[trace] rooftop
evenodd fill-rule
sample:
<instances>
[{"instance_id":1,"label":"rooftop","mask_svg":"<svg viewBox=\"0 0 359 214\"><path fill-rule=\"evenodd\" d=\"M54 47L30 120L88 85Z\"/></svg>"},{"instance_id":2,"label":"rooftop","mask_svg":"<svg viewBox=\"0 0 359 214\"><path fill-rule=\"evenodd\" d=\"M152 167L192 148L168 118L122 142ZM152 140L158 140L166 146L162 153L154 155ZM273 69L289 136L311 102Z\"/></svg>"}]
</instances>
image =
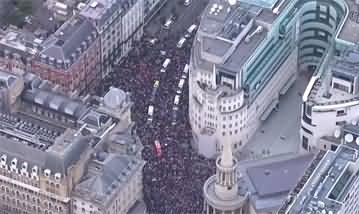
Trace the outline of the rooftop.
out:
<instances>
[{"instance_id":1,"label":"rooftop","mask_svg":"<svg viewBox=\"0 0 359 214\"><path fill-rule=\"evenodd\" d=\"M80 57L84 51L90 47L97 36L96 30L92 24L87 20L78 16L74 16L64 24L52 35L45 41L43 45L44 47L41 53L41 60L46 63L53 64L53 65L58 64L67 68L74 63L76 59Z\"/></svg>"},{"instance_id":2,"label":"rooftop","mask_svg":"<svg viewBox=\"0 0 359 214\"><path fill-rule=\"evenodd\" d=\"M98 107L85 102L85 97L80 97L74 94L66 94L57 87L27 73L24 77L16 77L25 79L25 86L19 97L20 103L18 107L12 108L12 112L7 112L0 109L0 136L2 143L0 147L0 155L5 155L11 158L15 158L22 159L31 165L36 165L42 169L50 169L51 171L66 174L68 167L75 163L79 158L81 153L91 147L95 147L105 139L106 134L110 132L116 125L118 120L115 118L98 110ZM0 72L0 80L4 80L8 86L13 80L9 79L15 77L5 72Z\"/></svg>"},{"instance_id":3,"label":"rooftop","mask_svg":"<svg viewBox=\"0 0 359 214\"><path fill-rule=\"evenodd\" d=\"M306 213L310 213L315 210L316 210L322 213L338 213L342 206L342 198L345 197L348 187L344 188L346 184L350 184L352 179L356 176L351 165L358 164L358 158L356 150L346 146L339 146L335 152L329 150L323 157L323 153L320 153L308 169L310 172L305 174L300 181L297 186L290 195L290 199L285 204L278 213L280 214L285 213L297 214Z\"/></svg>"},{"instance_id":4,"label":"rooftop","mask_svg":"<svg viewBox=\"0 0 359 214\"><path fill-rule=\"evenodd\" d=\"M359 69L359 52L347 51L342 53L338 56L333 56L332 60L333 61L329 63L328 67L321 77L315 81L309 95L309 100L314 102L317 105L339 105L343 103L347 103L353 101L357 102L358 98L358 95L355 91L352 93L336 88L332 87L332 78L339 78L345 81L354 82L354 79L358 77L357 69Z\"/></svg>"},{"instance_id":5,"label":"rooftop","mask_svg":"<svg viewBox=\"0 0 359 214\"><path fill-rule=\"evenodd\" d=\"M194 49L193 53L196 57L193 57L195 66L198 66L205 70L209 68L211 63L215 63L220 69L235 73L240 71L242 67L252 55L247 53L253 53L265 39L270 29L267 29L275 20L278 16L274 14L271 8L265 8L264 1L251 2L242 2L231 5L226 1L213 0L207 7L202 15L201 23L197 35L199 41L194 41ZM269 5L275 5L278 1L265 1ZM287 4L286 1L280 4Z\"/></svg>"},{"instance_id":6,"label":"rooftop","mask_svg":"<svg viewBox=\"0 0 359 214\"><path fill-rule=\"evenodd\" d=\"M345 1L348 6L349 11L348 12L348 16L344 23L343 27L339 33L338 38L341 40L355 44L359 43L359 8L358 4L355 3L355 0L345 0Z\"/></svg>"},{"instance_id":7,"label":"rooftop","mask_svg":"<svg viewBox=\"0 0 359 214\"><path fill-rule=\"evenodd\" d=\"M119 155L104 153L98 154L96 159L92 161L89 165L89 170L84 179L75 187L74 195L84 198L93 202L99 205L106 206L112 199L112 194L118 189L124 188L126 183L131 180L133 175L140 170L141 172L144 162L133 156L123 155Z\"/></svg>"}]
</instances>

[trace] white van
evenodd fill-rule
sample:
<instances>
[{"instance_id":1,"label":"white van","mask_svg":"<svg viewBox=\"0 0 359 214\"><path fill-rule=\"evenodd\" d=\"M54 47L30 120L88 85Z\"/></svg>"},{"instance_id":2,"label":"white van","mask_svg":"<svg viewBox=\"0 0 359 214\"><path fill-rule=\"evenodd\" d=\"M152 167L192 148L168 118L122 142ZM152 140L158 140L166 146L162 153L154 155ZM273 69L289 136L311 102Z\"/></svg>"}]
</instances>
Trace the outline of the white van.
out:
<instances>
[{"instance_id":1,"label":"white van","mask_svg":"<svg viewBox=\"0 0 359 214\"><path fill-rule=\"evenodd\" d=\"M156 80L154 83L154 86L152 87L157 88L159 87L159 80Z\"/></svg>"},{"instance_id":2,"label":"white van","mask_svg":"<svg viewBox=\"0 0 359 214\"><path fill-rule=\"evenodd\" d=\"M197 25L196 24L192 24L187 30L188 33L191 34L197 29Z\"/></svg>"},{"instance_id":3,"label":"white van","mask_svg":"<svg viewBox=\"0 0 359 214\"><path fill-rule=\"evenodd\" d=\"M148 116L148 121L152 121L153 119L154 108L153 105L150 105L148 108L148 114L149 118Z\"/></svg>"},{"instance_id":4,"label":"white van","mask_svg":"<svg viewBox=\"0 0 359 214\"><path fill-rule=\"evenodd\" d=\"M184 43L186 40L187 39L183 37L178 41L177 46L177 48L182 48Z\"/></svg>"},{"instance_id":5,"label":"white van","mask_svg":"<svg viewBox=\"0 0 359 214\"><path fill-rule=\"evenodd\" d=\"M171 61L169 58L166 58L162 66L162 67L166 69Z\"/></svg>"},{"instance_id":6,"label":"white van","mask_svg":"<svg viewBox=\"0 0 359 214\"><path fill-rule=\"evenodd\" d=\"M185 82L185 79L180 79L179 83L178 84L178 88L177 93L180 94L182 93L183 86Z\"/></svg>"},{"instance_id":7,"label":"white van","mask_svg":"<svg viewBox=\"0 0 359 214\"><path fill-rule=\"evenodd\" d=\"M178 110L178 107L180 99L180 95L176 95L174 99L174 105L173 110L176 111Z\"/></svg>"}]
</instances>

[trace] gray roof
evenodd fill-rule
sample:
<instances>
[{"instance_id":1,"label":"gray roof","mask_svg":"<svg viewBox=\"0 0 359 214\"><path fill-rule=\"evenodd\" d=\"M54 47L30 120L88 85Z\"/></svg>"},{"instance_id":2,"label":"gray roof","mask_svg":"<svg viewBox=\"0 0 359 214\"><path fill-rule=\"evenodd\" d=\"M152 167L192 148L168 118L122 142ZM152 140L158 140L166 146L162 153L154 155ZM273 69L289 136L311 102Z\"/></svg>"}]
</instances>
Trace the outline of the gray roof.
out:
<instances>
[{"instance_id":1,"label":"gray roof","mask_svg":"<svg viewBox=\"0 0 359 214\"><path fill-rule=\"evenodd\" d=\"M248 175L257 193L261 197L263 197L272 195L276 195L284 193L288 193L296 184L300 177L304 172L308 165L312 159L312 155L305 155L307 156L302 156L288 160L275 162L258 166L251 167L247 169Z\"/></svg>"},{"instance_id":2,"label":"gray roof","mask_svg":"<svg viewBox=\"0 0 359 214\"><path fill-rule=\"evenodd\" d=\"M97 203L104 206L110 201L112 193L116 191L116 189L121 188L121 183L125 183L131 178L132 174L138 170L143 170L137 167L141 166L142 160L141 162L137 159L131 156L110 154L104 153L101 158L101 160L97 159L92 161L89 166L89 171L84 180L77 185L75 189L74 194L79 196L81 195L88 200L94 203ZM95 168L95 170L91 170L91 168Z\"/></svg>"},{"instance_id":3,"label":"gray roof","mask_svg":"<svg viewBox=\"0 0 359 214\"><path fill-rule=\"evenodd\" d=\"M72 99L67 96L63 94L54 92L47 89L34 88L32 89L27 89L23 92L22 97L24 101L30 102L55 111L60 112L68 116L74 117L78 119L86 112L88 111L88 107L80 101L75 99Z\"/></svg>"},{"instance_id":4,"label":"gray roof","mask_svg":"<svg viewBox=\"0 0 359 214\"><path fill-rule=\"evenodd\" d=\"M87 40L90 37L97 36L96 31L94 27L89 21L83 18L76 16L69 20L63 25L52 35L45 41L43 45L44 47L41 55L45 57L53 58L56 60L60 60L63 62L67 61L71 61L69 63L73 62L72 58L72 54L78 53L77 49L82 47L82 42L91 42Z\"/></svg>"},{"instance_id":5,"label":"gray roof","mask_svg":"<svg viewBox=\"0 0 359 214\"><path fill-rule=\"evenodd\" d=\"M78 161L82 152L89 146L87 138L81 137L75 138L71 143L66 146L63 154L59 154L54 152L42 151L38 149L28 146L26 146L20 142L14 141L3 136L0 136L1 145L0 150L0 155L7 155L7 159L8 163L15 157L18 161L18 169L20 164L27 161L29 169L35 165L39 167L39 170L50 169L54 173L58 172L64 175L68 174L67 173L67 169Z\"/></svg>"}]
</instances>

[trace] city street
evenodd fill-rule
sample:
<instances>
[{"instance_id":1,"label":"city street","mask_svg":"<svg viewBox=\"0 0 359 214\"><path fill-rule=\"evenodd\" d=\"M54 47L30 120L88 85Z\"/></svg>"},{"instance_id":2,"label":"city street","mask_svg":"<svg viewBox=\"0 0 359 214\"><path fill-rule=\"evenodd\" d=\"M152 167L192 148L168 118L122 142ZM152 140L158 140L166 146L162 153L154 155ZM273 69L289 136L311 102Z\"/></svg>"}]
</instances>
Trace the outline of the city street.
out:
<instances>
[{"instance_id":1,"label":"city street","mask_svg":"<svg viewBox=\"0 0 359 214\"><path fill-rule=\"evenodd\" d=\"M99 94L103 94L111 86L118 87L131 94L131 98L134 103L132 110L132 119L135 123L136 132L141 139L144 146L143 157L147 162L143 170L144 200L149 213L162 214L201 213L203 205L202 187L207 178L214 174L215 165L213 160L207 160L199 156L191 149L190 142L192 138L188 117L188 72L185 68L189 62L190 52L195 31L191 35L183 44L181 48L177 47L178 39L184 36L186 29L193 24L199 24L191 19L201 13L198 5L193 4L185 9L186 13L182 13L168 30L162 29L161 25L154 20L149 26L160 30L155 36L160 40L154 43L149 42L153 35L147 35L139 42L135 46L128 56L120 62L103 82L104 88ZM163 8L165 13L172 8L167 5Z\"/></svg>"}]
</instances>

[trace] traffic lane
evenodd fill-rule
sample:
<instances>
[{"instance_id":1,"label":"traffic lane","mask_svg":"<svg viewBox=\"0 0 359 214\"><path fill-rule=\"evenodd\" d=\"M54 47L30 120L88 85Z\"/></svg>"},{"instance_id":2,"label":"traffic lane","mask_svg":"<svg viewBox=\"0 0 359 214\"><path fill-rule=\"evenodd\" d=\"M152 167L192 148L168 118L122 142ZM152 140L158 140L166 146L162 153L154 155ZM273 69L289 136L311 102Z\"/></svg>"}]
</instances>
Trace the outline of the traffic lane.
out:
<instances>
[{"instance_id":1,"label":"traffic lane","mask_svg":"<svg viewBox=\"0 0 359 214\"><path fill-rule=\"evenodd\" d=\"M192 1L191 5L186 7L182 4L178 4L176 0L171 4L166 5L159 13L149 24L149 25L145 27L145 31L151 36L159 37L159 39L163 39L169 36L184 33L187 28L192 24L199 21L199 14L201 14L208 2L208 0L204 0L202 1ZM166 19L173 14L173 8L176 8L177 17L175 22L171 26L169 30L163 29L161 19Z\"/></svg>"},{"instance_id":2,"label":"traffic lane","mask_svg":"<svg viewBox=\"0 0 359 214\"><path fill-rule=\"evenodd\" d=\"M180 13L180 15L176 21L175 25L170 29L170 33L171 35L175 35L184 36L184 32L188 29L188 27L194 23L198 24L200 19L200 16L208 3L208 0L204 0L202 1L192 1L191 5L186 7L182 6L185 10L185 13Z\"/></svg>"}]
</instances>

